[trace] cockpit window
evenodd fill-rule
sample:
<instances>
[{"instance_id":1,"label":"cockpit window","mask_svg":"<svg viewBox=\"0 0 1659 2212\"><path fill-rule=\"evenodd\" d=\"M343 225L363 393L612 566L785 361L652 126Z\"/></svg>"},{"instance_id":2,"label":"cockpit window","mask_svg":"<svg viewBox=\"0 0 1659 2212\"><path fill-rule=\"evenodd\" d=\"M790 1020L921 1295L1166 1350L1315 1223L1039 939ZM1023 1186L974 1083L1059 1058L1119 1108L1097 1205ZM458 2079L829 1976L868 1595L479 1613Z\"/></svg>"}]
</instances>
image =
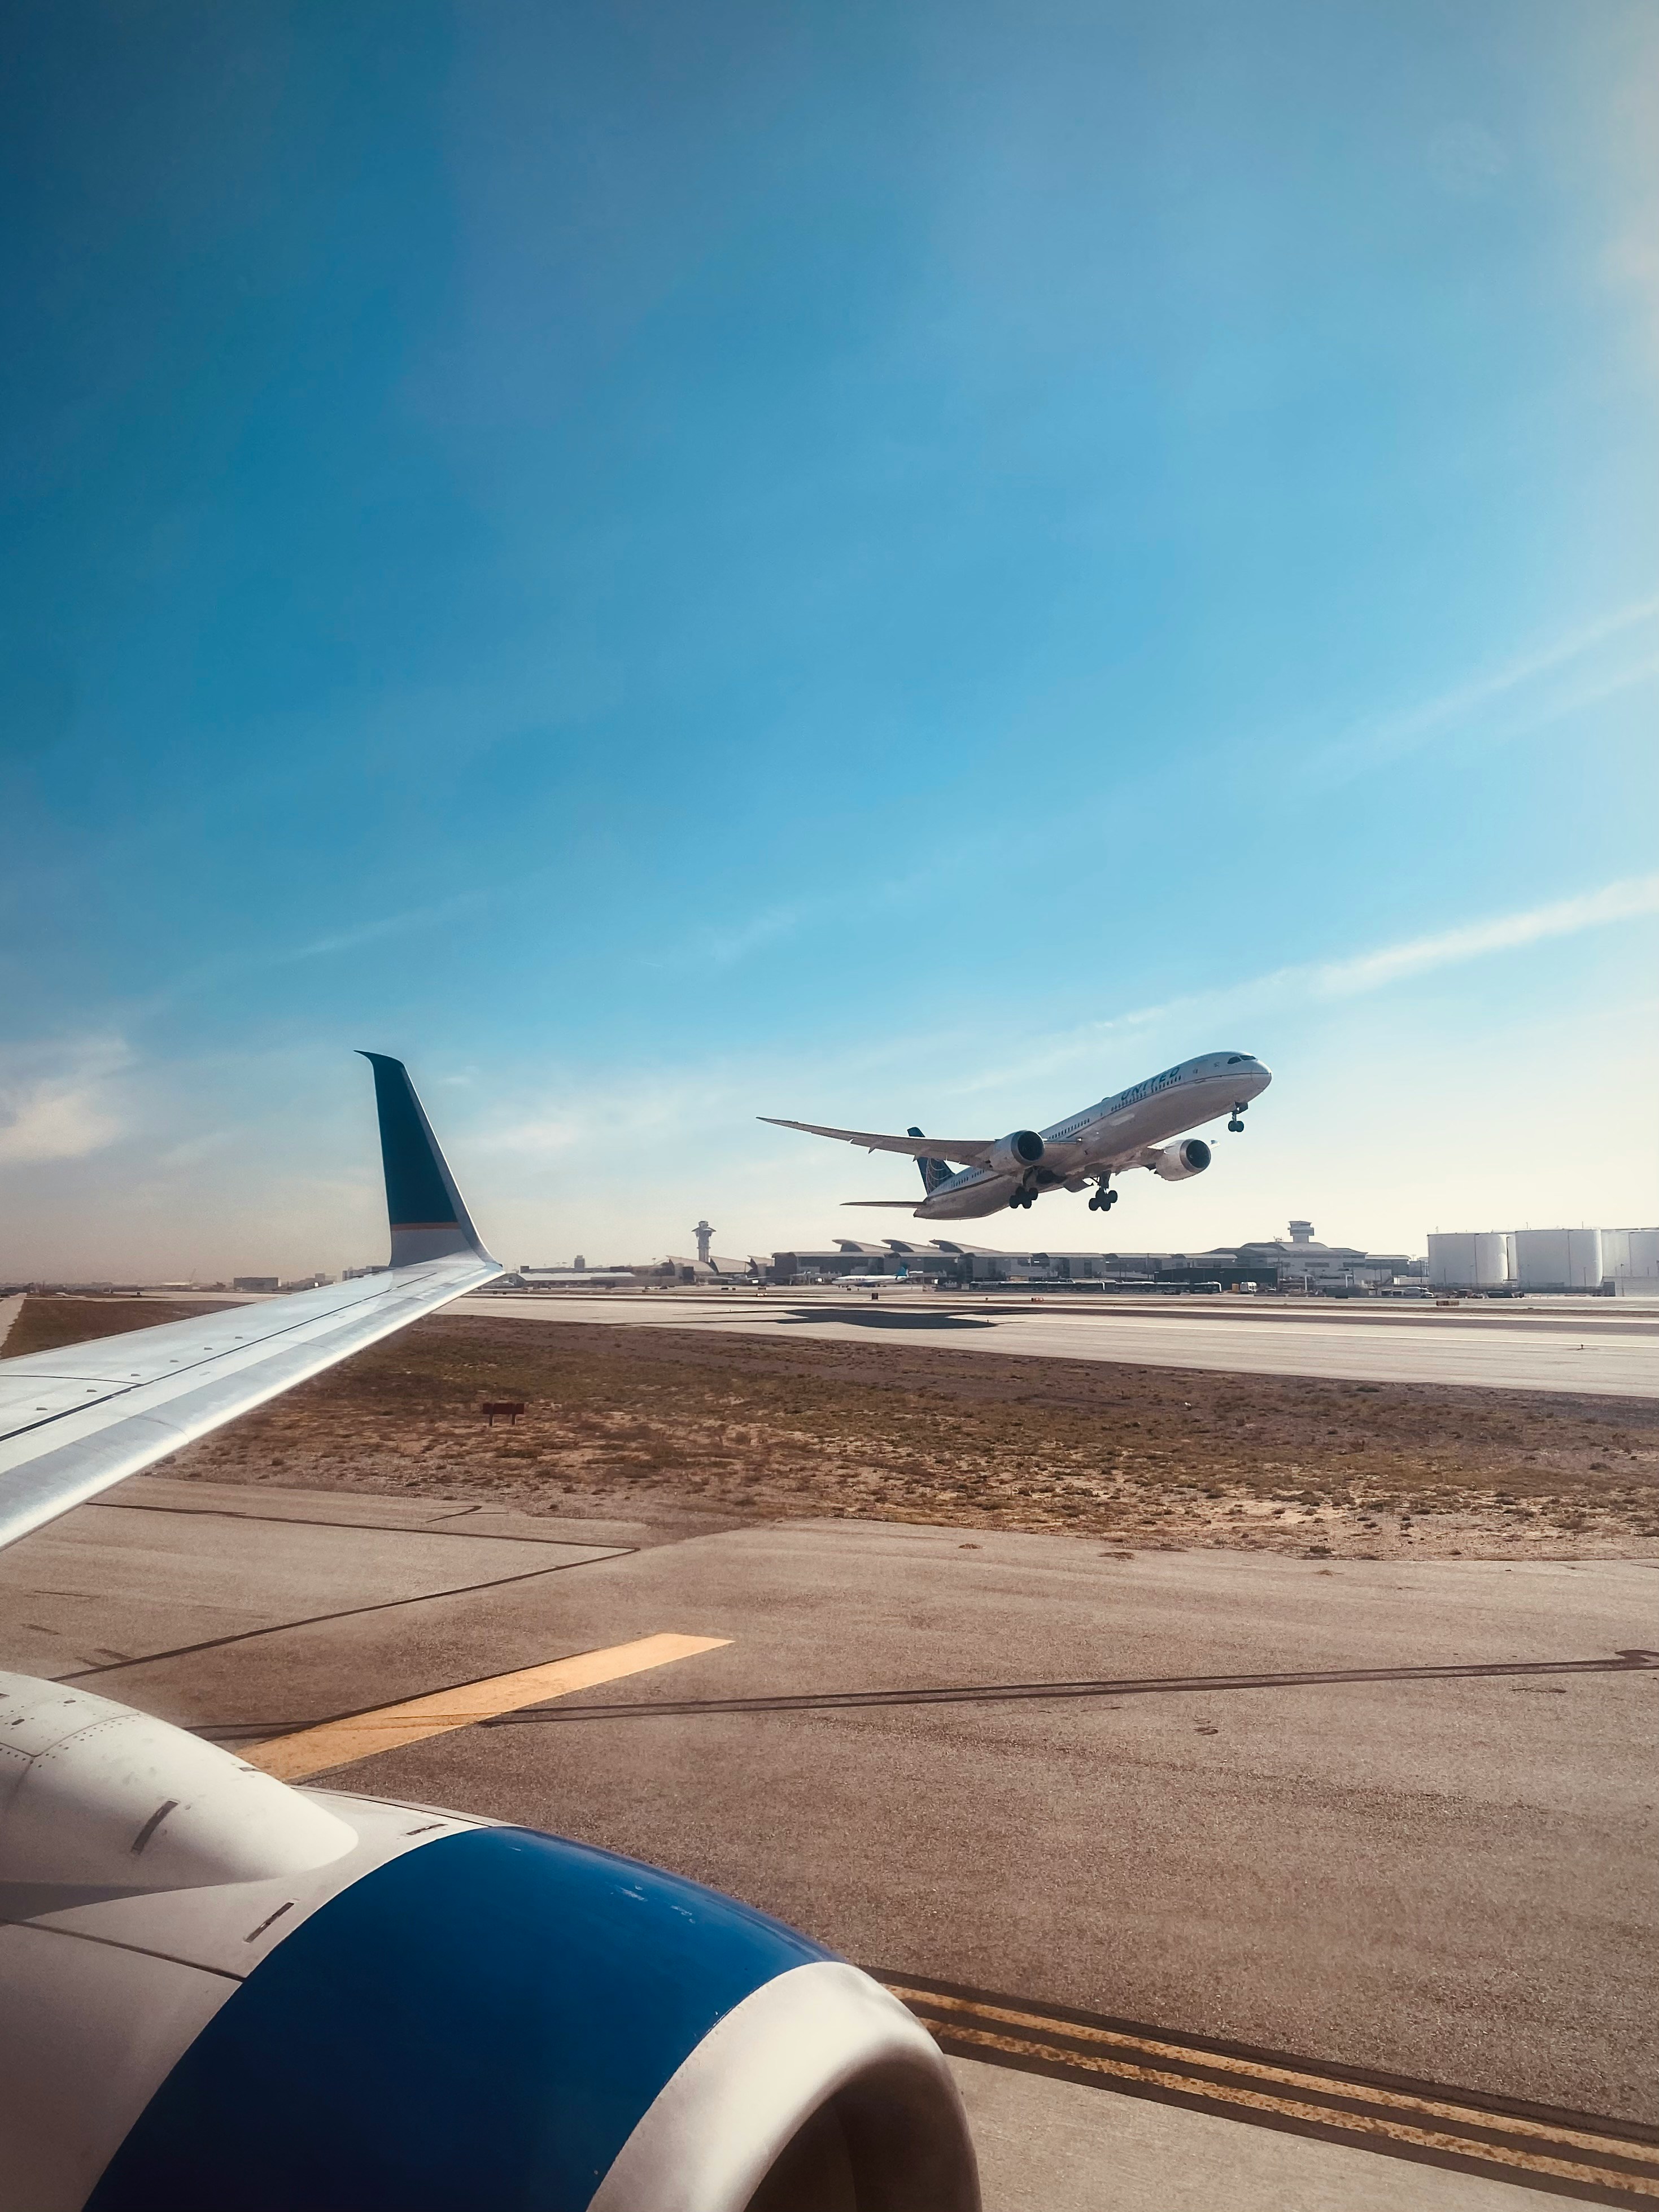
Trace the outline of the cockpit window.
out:
<instances>
[{"instance_id":1,"label":"cockpit window","mask_svg":"<svg viewBox=\"0 0 1659 2212\"><path fill-rule=\"evenodd\" d=\"M1243 1064L1243 1055L1230 1055L1227 1061L1228 1066Z\"/></svg>"}]
</instances>

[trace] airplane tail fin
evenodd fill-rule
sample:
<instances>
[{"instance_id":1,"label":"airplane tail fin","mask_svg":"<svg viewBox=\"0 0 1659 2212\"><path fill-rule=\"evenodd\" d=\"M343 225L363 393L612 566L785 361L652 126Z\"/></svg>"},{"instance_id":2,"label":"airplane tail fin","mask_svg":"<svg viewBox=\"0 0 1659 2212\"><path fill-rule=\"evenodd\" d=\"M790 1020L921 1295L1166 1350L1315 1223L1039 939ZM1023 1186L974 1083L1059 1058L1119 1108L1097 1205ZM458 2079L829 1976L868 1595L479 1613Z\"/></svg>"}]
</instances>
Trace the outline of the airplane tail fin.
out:
<instances>
[{"instance_id":1,"label":"airplane tail fin","mask_svg":"<svg viewBox=\"0 0 1659 2212\"><path fill-rule=\"evenodd\" d=\"M954 1171L947 1162L941 1158L918 1158L917 1163L926 1193L930 1195L944 1182L950 1179ZM924 1133L919 1127L911 1127L907 1133L911 1138L921 1138Z\"/></svg>"},{"instance_id":2,"label":"airplane tail fin","mask_svg":"<svg viewBox=\"0 0 1659 2212\"><path fill-rule=\"evenodd\" d=\"M362 1052L374 1071L391 1235L391 1265L395 1268L468 1253L489 1260L402 1062L379 1054Z\"/></svg>"}]
</instances>

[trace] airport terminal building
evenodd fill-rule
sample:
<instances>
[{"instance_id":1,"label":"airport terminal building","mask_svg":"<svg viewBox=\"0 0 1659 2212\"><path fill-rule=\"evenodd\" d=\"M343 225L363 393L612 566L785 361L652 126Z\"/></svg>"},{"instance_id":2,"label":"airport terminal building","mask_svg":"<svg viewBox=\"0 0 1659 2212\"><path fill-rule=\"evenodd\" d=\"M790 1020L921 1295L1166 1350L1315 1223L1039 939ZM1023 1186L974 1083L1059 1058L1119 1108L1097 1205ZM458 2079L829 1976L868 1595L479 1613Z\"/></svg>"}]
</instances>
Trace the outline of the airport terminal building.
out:
<instances>
[{"instance_id":1,"label":"airport terminal building","mask_svg":"<svg viewBox=\"0 0 1659 2212\"><path fill-rule=\"evenodd\" d=\"M525 1265L505 1279L504 1287L551 1291L621 1289L648 1285L803 1286L833 1284L850 1277L884 1277L897 1282L967 1287L1006 1284L1161 1291L1251 1289L1338 1296L1423 1291L1427 1263L1402 1253L1376 1253L1318 1241L1310 1221L1291 1221L1285 1237L1195 1251L1010 1250L968 1243L959 1239L890 1237L877 1241L836 1238L828 1247L781 1249L742 1259L714 1255L678 1255L645 1264L589 1268L579 1256L573 1267Z\"/></svg>"},{"instance_id":2,"label":"airport terminal building","mask_svg":"<svg viewBox=\"0 0 1659 2212\"><path fill-rule=\"evenodd\" d=\"M924 1241L890 1237L874 1243L839 1238L833 1248L774 1252L761 1279L781 1285L831 1282L848 1274L886 1274L896 1279L970 1285L1004 1283L1092 1284L1111 1288L1189 1289L1200 1285L1231 1289L1241 1286L1337 1293L1392 1288L1400 1281L1419 1288L1422 1264L1402 1254L1374 1254L1316 1241L1310 1223L1291 1222L1287 1237L1196 1252L1005 1251L943 1238Z\"/></svg>"}]
</instances>

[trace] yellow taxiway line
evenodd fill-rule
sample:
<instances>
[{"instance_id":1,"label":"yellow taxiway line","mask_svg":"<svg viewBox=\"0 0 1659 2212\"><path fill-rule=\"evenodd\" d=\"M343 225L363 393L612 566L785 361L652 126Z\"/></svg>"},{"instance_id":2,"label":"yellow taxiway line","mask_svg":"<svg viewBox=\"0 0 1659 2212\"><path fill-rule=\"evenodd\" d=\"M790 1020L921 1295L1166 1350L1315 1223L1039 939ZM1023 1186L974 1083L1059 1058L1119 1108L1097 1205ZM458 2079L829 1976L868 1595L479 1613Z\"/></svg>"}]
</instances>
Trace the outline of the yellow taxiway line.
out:
<instances>
[{"instance_id":1,"label":"yellow taxiway line","mask_svg":"<svg viewBox=\"0 0 1659 2212\"><path fill-rule=\"evenodd\" d=\"M1457 2092L1322 2068L1315 2072L1290 2061L1183 2037L1178 2043L1146 2030L978 1993L956 1992L886 1976L887 1986L915 2011L947 2051L1180 2102L1223 2116L1336 2139L1370 2149L1542 2185L1559 2180L1594 2203L1632 2206L1659 2202L1659 2138L1651 2129L1599 2125L1594 2116L1557 2115L1471 2100Z\"/></svg>"},{"instance_id":2,"label":"yellow taxiway line","mask_svg":"<svg viewBox=\"0 0 1659 2212\"><path fill-rule=\"evenodd\" d=\"M280 1779L295 1782L398 1747L473 1725L493 1717L688 1658L729 1644L729 1638L659 1633L614 1647L594 1650L331 1721L310 1729L237 1748L237 1756Z\"/></svg>"}]
</instances>

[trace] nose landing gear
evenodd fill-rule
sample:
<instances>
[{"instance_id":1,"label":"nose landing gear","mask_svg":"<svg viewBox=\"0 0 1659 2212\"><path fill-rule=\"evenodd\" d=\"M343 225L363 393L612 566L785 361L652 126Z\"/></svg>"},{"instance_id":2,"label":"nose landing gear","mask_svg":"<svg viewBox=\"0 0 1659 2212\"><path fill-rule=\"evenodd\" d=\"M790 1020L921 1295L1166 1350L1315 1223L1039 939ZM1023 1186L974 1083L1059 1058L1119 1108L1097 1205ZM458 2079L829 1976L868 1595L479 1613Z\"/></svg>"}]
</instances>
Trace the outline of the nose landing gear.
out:
<instances>
[{"instance_id":1,"label":"nose landing gear","mask_svg":"<svg viewBox=\"0 0 1659 2212\"><path fill-rule=\"evenodd\" d=\"M1246 1109L1248 1102L1235 1102L1232 1110L1232 1115L1226 1126L1231 1133L1242 1133L1244 1126L1242 1117Z\"/></svg>"}]
</instances>

